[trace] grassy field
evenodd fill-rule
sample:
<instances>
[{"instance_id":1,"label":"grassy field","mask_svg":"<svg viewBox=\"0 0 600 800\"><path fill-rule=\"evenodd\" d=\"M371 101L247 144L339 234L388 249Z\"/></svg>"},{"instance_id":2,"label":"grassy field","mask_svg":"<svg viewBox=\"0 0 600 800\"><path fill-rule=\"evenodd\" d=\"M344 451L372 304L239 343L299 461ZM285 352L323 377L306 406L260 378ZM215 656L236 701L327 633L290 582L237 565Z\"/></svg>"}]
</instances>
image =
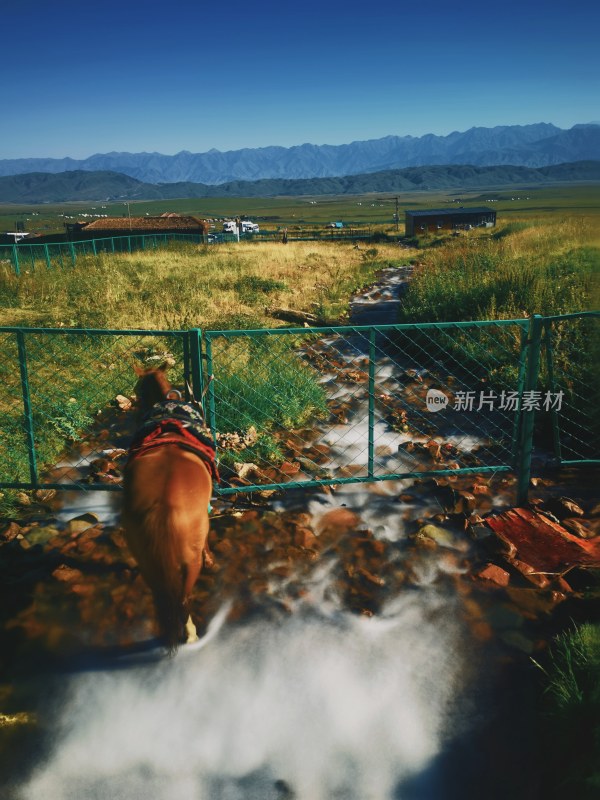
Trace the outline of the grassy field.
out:
<instances>
[{"instance_id":1,"label":"grassy field","mask_svg":"<svg viewBox=\"0 0 600 800\"><path fill-rule=\"evenodd\" d=\"M403 321L449 321L469 319L519 318L536 313L544 315L560 314L591 309L598 301L597 291L600 262L597 238L599 228L588 218L570 216L560 220L553 217L524 218L502 221L494 231L465 236L422 239L421 265L415 272L403 310Z\"/></svg>"},{"instance_id":2,"label":"grassy field","mask_svg":"<svg viewBox=\"0 0 600 800\"><path fill-rule=\"evenodd\" d=\"M259 221L264 229L306 224L322 225L339 220L347 223L378 226L393 233L396 229L394 218L396 196L388 194L343 197L335 196L272 198L223 198L133 202L129 204L130 213L136 216L161 214L166 211L217 219L246 215ZM458 201L466 205L487 203L505 219L576 216L592 217L597 221L600 213L599 186L584 184L573 186L558 184L553 187L515 187L511 191L505 188L478 192L413 192L398 195L399 233L404 232L404 210L411 209L443 207ZM0 232L15 230L17 221L25 222L26 230L42 234L64 231L65 216L79 218L83 214L107 214L111 216L127 216L128 210L124 203L92 202L55 205L0 205Z\"/></svg>"},{"instance_id":3,"label":"grassy field","mask_svg":"<svg viewBox=\"0 0 600 800\"><path fill-rule=\"evenodd\" d=\"M392 225L395 208L395 198L387 196L346 198L332 197L304 198L239 198L187 199L163 201L143 201L129 203L131 216L158 215L166 211L219 220L244 215L260 222L262 228L269 230L284 226L301 225L324 225L337 220L365 225L375 224ZM26 230L45 235L53 231L64 233L65 218L86 219L82 215L92 215L104 214L121 217L128 214L127 206L122 203L73 203L60 205L22 206L0 205L0 232L14 230L18 221L24 221ZM410 200L405 198L406 207L410 207Z\"/></svg>"},{"instance_id":4,"label":"grassy field","mask_svg":"<svg viewBox=\"0 0 600 800\"><path fill-rule=\"evenodd\" d=\"M130 254L109 254L78 260L76 269L40 269L17 278L8 264L0 265L0 324L57 327L188 329L193 327L212 328L263 327L282 324L265 311L266 307L276 306L297 309L331 319L342 319L353 291L371 282L378 269L389 264L405 263L417 251L400 251L396 245L384 244L356 249L352 243L332 242L242 243L211 246L185 244L155 251Z\"/></svg>"}]
</instances>

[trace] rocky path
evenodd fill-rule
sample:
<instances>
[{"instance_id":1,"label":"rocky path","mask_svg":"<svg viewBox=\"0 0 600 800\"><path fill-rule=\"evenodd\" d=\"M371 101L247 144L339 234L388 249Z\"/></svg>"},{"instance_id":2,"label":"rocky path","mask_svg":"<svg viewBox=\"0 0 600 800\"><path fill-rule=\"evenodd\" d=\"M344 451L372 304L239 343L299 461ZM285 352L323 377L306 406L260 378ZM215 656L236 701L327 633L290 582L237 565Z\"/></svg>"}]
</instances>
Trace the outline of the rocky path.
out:
<instances>
[{"instance_id":1,"label":"rocky path","mask_svg":"<svg viewBox=\"0 0 600 800\"><path fill-rule=\"evenodd\" d=\"M350 307L350 316L349 321L351 325L378 325L395 324L398 320L398 313L402 296L407 288L413 268L409 265L397 268L391 268L383 270L379 282L352 300Z\"/></svg>"}]
</instances>

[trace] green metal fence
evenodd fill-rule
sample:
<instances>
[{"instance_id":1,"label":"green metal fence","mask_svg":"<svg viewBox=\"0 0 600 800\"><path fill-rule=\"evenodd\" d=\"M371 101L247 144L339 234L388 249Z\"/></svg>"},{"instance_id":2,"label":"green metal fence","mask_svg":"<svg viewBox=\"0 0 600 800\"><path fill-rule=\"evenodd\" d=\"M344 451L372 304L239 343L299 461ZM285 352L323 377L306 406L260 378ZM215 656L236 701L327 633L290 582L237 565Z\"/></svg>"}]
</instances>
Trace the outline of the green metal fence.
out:
<instances>
[{"instance_id":1,"label":"green metal fence","mask_svg":"<svg viewBox=\"0 0 600 800\"><path fill-rule=\"evenodd\" d=\"M156 234L120 236L69 242L69 241L39 244L26 242L10 245L0 245L0 262L10 263L17 276L24 271L34 271L39 268L64 268L76 266L78 260L97 256L104 253L123 253L157 249L169 245L191 243L207 243L209 237L197 234L154 233Z\"/></svg>"},{"instance_id":2,"label":"green metal fence","mask_svg":"<svg viewBox=\"0 0 600 800\"><path fill-rule=\"evenodd\" d=\"M143 235L134 234L125 236L99 238L87 240L46 243L23 242L7 245L0 245L0 263L10 264L17 276L26 271L32 272L40 268L60 268L75 267L79 260L107 253L129 253L156 249L170 245L185 244L220 244L239 241L237 235L220 232L214 232L207 234L150 233ZM327 231L308 231L296 230L288 232L288 241L320 240L368 240L371 236L371 232L351 229L333 230ZM249 233L241 234L241 239L249 241L281 241L282 231L263 231L257 234Z\"/></svg>"},{"instance_id":3,"label":"green metal fence","mask_svg":"<svg viewBox=\"0 0 600 800\"><path fill-rule=\"evenodd\" d=\"M233 331L129 331L0 328L0 488L44 488L119 489L126 449L136 423L128 401L135 384L134 364L170 363L170 382L183 389L187 380L202 397L207 418L217 442L223 485L215 489L220 494L426 477L516 471L519 502L526 498L533 460L538 456L571 466L599 464L600 446L596 388L586 385L594 369L590 345L598 331L599 312L554 317L496 321Z\"/></svg>"},{"instance_id":4,"label":"green metal fence","mask_svg":"<svg viewBox=\"0 0 600 800\"><path fill-rule=\"evenodd\" d=\"M600 370L600 313L587 313L556 316L538 319L538 325L542 330L542 349L540 363L540 381L542 392L550 391L560 398L560 408L552 408L548 419L543 420L546 424L546 432L551 426L556 460L565 466L594 463L599 451L600 435Z\"/></svg>"},{"instance_id":5,"label":"green metal fence","mask_svg":"<svg viewBox=\"0 0 600 800\"><path fill-rule=\"evenodd\" d=\"M194 333L174 331L120 331L100 330L0 328L0 349L3 355L0 361L0 486L7 488L50 488L87 487L94 478L93 463L126 446L134 419L115 405L115 397L122 395L124 399L133 392L136 377L132 370L133 363L173 363L172 376L175 383L184 384L186 378L199 386L198 343ZM110 475L105 475L102 488L111 488Z\"/></svg>"}]
</instances>

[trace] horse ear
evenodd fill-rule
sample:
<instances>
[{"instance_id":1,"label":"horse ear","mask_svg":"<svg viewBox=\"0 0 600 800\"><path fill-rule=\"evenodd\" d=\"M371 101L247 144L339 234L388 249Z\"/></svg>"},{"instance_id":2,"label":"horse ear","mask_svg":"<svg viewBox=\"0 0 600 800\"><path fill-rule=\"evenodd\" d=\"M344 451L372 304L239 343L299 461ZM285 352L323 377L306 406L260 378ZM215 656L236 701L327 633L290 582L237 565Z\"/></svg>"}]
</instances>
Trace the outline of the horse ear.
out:
<instances>
[{"instance_id":1,"label":"horse ear","mask_svg":"<svg viewBox=\"0 0 600 800\"><path fill-rule=\"evenodd\" d=\"M134 365L133 368L134 371L137 376L140 377L144 374L145 370L141 367L137 365Z\"/></svg>"},{"instance_id":2,"label":"horse ear","mask_svg":"<svg viewBox=\"0 0 600 800\"><path fill-rule=\"evenodd\" d=\"M158 367L159 370L163 372L167 372L171 365L168 361L166 361Z\"/></svg>"}]
</instances>

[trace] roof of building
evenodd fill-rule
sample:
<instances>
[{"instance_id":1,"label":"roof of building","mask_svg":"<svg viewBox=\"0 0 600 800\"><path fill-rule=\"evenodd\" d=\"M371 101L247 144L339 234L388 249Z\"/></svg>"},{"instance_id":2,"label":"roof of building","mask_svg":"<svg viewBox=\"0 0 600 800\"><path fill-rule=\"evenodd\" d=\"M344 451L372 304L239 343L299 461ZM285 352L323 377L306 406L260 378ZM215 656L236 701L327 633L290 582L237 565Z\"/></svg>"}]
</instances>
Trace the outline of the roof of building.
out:
<instances>
[{"instance_id":1,"label":"roof of building","mask_svg":"<svg viewBox=\"0 0 600 800\"><path fill-rule=\"evenodd\" d=\"M423 216L458 215L478 213L496 213L495 209L491 209L487 207L460 207L458 208L430 209L416 210L406 210L405 213L415 216Z\"/></svg>"},{"instance_id":2,"label":"roof of building","mask_svg":"<svg viewBox=\"0 0 600 800\"><path fill-rule=\"evenodd\" d=\"M193 229L202 230L206 229L206 223L202 220L192 216L185 216L170 214L166 216L154 217L149 216L137 217L109 217L97 219L85 225L85 230L106 230L115 231L142 230L155 231L179 229L189 230Z\"/></svg>"}]
</instances>

